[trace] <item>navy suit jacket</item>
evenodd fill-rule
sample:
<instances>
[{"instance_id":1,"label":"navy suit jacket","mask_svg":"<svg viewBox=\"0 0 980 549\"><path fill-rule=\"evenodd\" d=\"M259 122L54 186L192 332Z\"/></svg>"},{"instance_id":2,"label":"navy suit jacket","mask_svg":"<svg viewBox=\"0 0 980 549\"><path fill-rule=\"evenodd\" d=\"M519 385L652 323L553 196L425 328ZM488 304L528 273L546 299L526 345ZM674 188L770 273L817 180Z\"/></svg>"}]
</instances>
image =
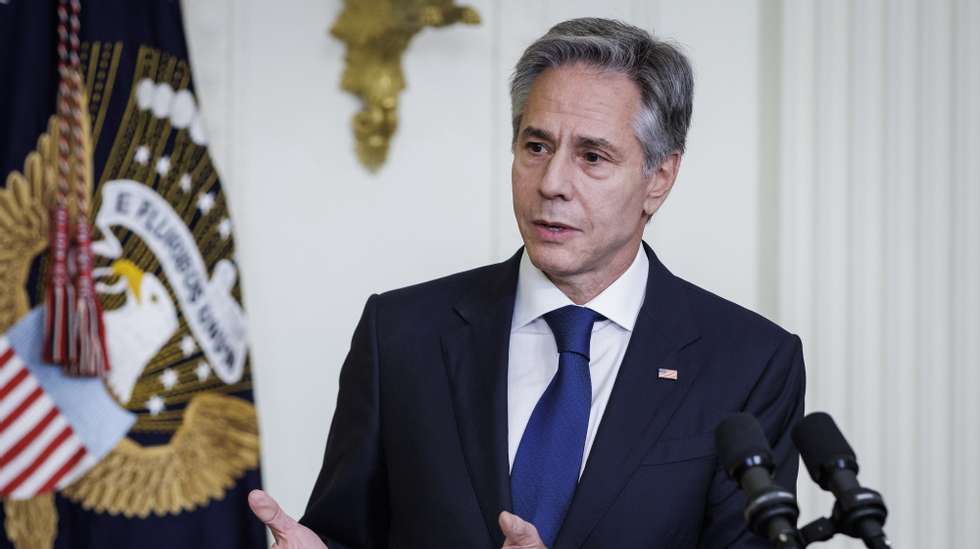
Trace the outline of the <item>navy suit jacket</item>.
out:
<instances>
[{"instance_id":1,"label":"navy suit jacket","mask_svg":"<svg viewBox=\"0 0 980 549\"><path fill-rule=\"evenodd\" d=\"M301 522L318 533L332 549L379 548L404 549L499 549L505 541L496 521L500 511L511 509L508 456L507 377L509 340L520 253L508 261L370 297L354 334L351 348L340 375L340 390L321 471ZM767 547L767 542L747 532L741 517L746 498L716 463L713 430L728 415L745 410L757 416L773 446L778 484L795 490L798 460L788 433L803 412L804 372L800 339L769 321L672 275L645 244L650 263L646 296L581 479L553 549L587 549ZM658 368L677 370L677 380L658 378Z\"/></svg>"}]
</instances>

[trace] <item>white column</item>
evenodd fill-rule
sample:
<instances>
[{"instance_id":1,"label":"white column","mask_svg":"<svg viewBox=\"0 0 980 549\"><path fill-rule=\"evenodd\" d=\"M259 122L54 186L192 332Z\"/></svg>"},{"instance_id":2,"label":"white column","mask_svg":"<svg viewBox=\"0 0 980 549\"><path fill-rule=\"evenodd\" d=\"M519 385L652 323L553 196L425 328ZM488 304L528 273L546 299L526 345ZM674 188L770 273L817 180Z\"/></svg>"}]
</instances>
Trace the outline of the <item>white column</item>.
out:
<instances>
[{"instance_id":1,"label":"white column","mask_svg":"<svg viewBox=\"0 0 980 549\"><path fill-rule=\"evenodd\" d=\"M953 436L948 467L953 472L952 485L948 487L952 509L949 517L953 524L962 526L954 529L951 546L968 546L980 538L980 524L975 513L980 507L980 473L976 466L980 452L977 420L980 416L980 398L976 395L980 383L980 336L980 212L980 120L980 49L980 4L974 0L957 0L953 6L953 43L955 64L953 73L952 100L954 115L959 122L953 132L952 152L958 161L952 175L955 185L952 190L954 209L953 239L954 243L952 285L952 299L960 305L952 313L952 361L963 366L955 371L951 379L953 389L949 405L954 415Z\"/></svg>"},{"instance_id":2,"label":"white column","mask_svg":"<svg viewBox=\"0 0 980 549\"><path fill-rule=\"evenodd\" d=\"M980 266L980 172L976 155L980 149L980 40L980 10L972 0L835 0L817 3L783 3L779 202L779 322L803 336L808 370L807 411L825 410L834 416L859 456L862 482L883 492L890 509L887 531L899 547L955 547L975 543L980 531L975 515L980 506L980 445L977 441L980 407L976 394L980 387ZM818 490L803 472L800 484L804 520L829 512L830 498ZM857 546L838 540L837 547Z\"/></svg>"}]
</instances>

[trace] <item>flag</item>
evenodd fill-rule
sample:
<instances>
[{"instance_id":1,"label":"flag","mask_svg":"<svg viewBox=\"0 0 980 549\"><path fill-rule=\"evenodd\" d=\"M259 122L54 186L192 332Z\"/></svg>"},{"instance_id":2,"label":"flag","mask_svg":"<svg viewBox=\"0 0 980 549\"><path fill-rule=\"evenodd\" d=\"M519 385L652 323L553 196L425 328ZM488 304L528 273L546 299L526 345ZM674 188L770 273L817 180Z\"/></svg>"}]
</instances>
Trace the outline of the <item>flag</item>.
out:
<instances>
[{"instance_id":1,"label":"flag","mask_svg":"<svg viewBox=\"0 0 980 549\"><path fill-rule=\"evenodd\" d=\"M31 374L5 338L0 338L0 422L0 497L23 499L64 487L80 474L93 465L92 458L65 417Z\"/></svg>"},{"instance_id":2,"label":"flag","mask_svg":"<svg viewBox=\"0 0 980 549\"><path fill-rule=\"evenodd\" d=\"M69 376L62 367L44 362L44 296L53 265L49 244L60 142L65 138L57 119L59 40L58 0L0 0L0 191L0 500L0 548L265 548L265 530L247 508L246 493L260 485L257 421L232 223L220 180L208 152L208 140L190 69L179 2L172 0L81 0L78 66L83 84L86 139L90 139L92 173L87 218L91 228L91 281L101 309L108 368L92 379Z\"/></svg>"},{"instance_id":3,"label":"flag","mask_svg":"<svg viewBox=\"0 0 980 549\"><path fill-rule=\"evenodd\" d=\"M100 381L70 378L57 367L43 363L40 352L43 327L41 311L39 307L24 317L0 339L0 497L15 500L23 500L64 488L92 468L122 439L135 422L135 415L116 405L103 388Z\"/></svg>"}]
</instances>

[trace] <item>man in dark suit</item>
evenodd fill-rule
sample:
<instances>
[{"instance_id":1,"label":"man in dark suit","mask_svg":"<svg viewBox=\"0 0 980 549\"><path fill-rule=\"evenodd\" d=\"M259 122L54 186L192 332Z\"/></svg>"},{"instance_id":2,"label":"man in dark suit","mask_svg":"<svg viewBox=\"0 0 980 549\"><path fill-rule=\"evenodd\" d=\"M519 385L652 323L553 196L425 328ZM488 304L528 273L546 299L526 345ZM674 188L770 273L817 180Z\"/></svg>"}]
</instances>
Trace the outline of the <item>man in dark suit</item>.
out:
<instances>
[{"instance_id":1,"label":"man in dark suit","mask_svg":"<svg viewBox=\"0 0 980 549\"><path fill-rule=\"evenodd\" d=\"M800 339L764 319L672 275L642 241L643 228L668 195L678 172L690 117L693 82L688 62L676 49L631 26L609 20L585 19L562 22L529 47L518 63L512 82L514 129L512 179L515 215L525 246L508 261L369 298L341 373L339 396L322 468L304 516L298 524L262 491L249 496L254 511L273 530L277 547L383 548L541 548L764 547L767 543L746 531L741 514L745 499L716 463L713 430L727 415L744 410L758 417L774 447L777 483L795 488L798 461L789 438L790 427L802 416L804 376Z\"/></svg>"}]
</instances>

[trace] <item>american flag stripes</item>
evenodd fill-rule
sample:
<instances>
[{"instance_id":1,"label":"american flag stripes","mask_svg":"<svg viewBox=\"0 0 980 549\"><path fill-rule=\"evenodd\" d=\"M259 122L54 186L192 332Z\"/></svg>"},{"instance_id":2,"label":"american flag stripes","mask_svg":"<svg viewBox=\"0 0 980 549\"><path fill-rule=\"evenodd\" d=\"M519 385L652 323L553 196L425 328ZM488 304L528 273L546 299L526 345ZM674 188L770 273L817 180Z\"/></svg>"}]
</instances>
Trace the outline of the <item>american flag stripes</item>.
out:
<instances>
[{"instance_id":1,"label":"american flag stripes","mask_svg":"<svg viewBox=\"0 0 980 549\"><path fill-rule=\"evenodd\" d=\"M15 351L6 337L0 337L0 496L15 499L24 499L65 487L82 473L92 467L96 460L92 457L67 420Z\"/></svg>"},{"instance_id":2,"label":"american flag stripes","mask_svg":"<svg viewBox=\"0 0 980 549\"><path fill-rule=\"evenodd\" d=\"M674 380L675 382L678 378L678 371L674 369L658 368L658 378L661 379Z\"/></svg>"}]
</instances>

